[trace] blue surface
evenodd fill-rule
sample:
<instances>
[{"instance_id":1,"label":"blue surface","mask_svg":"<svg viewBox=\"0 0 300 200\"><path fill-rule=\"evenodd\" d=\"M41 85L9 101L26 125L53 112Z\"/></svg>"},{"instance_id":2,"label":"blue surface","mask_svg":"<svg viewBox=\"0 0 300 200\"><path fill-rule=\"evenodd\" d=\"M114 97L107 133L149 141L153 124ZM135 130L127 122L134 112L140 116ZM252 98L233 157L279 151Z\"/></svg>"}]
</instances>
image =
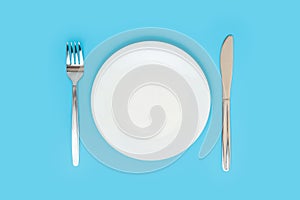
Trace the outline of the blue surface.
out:
<instances>
[{"instance_id":1,"label":"blue surface","mask_svg":"<svg viewBox=\"0 0 300 200\"><path fill-rule=\"evenodd\" d=\"M1 91L0 108L1 129L0 158L0 199L220 199L227 195L230 199L252 199L256 198L291 199L299 199L299 181L300 177L299 142L300 138L299 127L300 96L298 91L300 70L299 63L300 30L299 25L300 14L298 1L196 1L183 1L179 3L172 1L105 1L52 1L46 2L29 0L17 3L6 1L0 2L1 36L1 69L0 87ZM221 170L221 141L204 161L197 158L201 138L174 165L154 173L139 175L127 174L115 171L98 163L85 149L81 148L81 165L75 169L71 163L70 122L71 85L65 73L65 41L76 40L82 41L86 53L108 37L121 31L145 26L157 26L173 29L184 33L198 41L210 54L218 64L220 46L227 33L233 33L235 37L235 55L234 76L232 84L232 168L228 174Z\"/></svg>"}]
</instances>

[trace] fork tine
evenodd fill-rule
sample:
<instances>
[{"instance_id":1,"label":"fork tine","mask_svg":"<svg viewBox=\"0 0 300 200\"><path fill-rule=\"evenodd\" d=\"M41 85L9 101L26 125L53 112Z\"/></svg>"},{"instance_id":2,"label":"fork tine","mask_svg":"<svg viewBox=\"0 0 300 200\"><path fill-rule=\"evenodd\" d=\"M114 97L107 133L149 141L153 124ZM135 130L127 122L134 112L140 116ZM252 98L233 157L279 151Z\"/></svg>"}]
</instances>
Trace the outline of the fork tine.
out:
<instances>
[{"instance_id":1,"label":"fork tine","mask_svg":"<svg viewBox=\"0 0 300 200\"><path fill-rule=\"evenodd\" d=\"M71 65L74 65L75 64L74 59L74 51L72 41L70 46L71 52Z\"/></svg>"},{"instance_id":2,"label":"fork tine","mask_svg":"<svg viewBox=\"0 0 300 200\"><path fill-rule=\"evenodd\" d=\"M75 64L78 65L79 63L79 55L78 54L76 42L74 42L74 53L75 51L74 55L75 59Z\"/></svg>"},{"instance_id":3,"label":"fork tine","mask_svg":"<svg viewBox=\"0 0 300 200\"><path fill-rule=\"evenodd\" d=\"M80 43L79 41L78 43L79 57L79 63L80 65L84 65L84 62L82 50Z\"/></svg>"},{"instance_id":4,"label":"fork tine","mask_svg":"<svg viewBox=\"0 0 300 200\"><path fill-rule=\"evenodd\" d=\"M70 56L69 45L67 41L66 46L66 64L69 65L70 65Z\"/></svg>"}]
</instances>

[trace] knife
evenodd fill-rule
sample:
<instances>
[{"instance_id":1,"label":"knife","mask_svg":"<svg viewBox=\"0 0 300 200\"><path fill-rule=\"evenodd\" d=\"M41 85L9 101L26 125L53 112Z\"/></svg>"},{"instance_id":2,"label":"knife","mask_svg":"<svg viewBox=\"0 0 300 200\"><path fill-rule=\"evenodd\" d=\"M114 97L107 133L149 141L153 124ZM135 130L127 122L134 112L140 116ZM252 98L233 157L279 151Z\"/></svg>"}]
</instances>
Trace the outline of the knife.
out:
<instances>
[{"instance_id":1,"label":"knife","mask_svg":"<svg viewBox=\"0 0 300 200\"><path fill-rule=\"evenodd\" d=\"M222 166L224 171L229 171L230 167L231 148L230 135L230 94L232 77L233 61L233 37L232 35L228 35L225 39L222 46L221 50L220 59L220 64L222 80L223 90L223 101L222 99L223 107L222 119L223 124L222 133Z\"/></svg>"}]
</instances>

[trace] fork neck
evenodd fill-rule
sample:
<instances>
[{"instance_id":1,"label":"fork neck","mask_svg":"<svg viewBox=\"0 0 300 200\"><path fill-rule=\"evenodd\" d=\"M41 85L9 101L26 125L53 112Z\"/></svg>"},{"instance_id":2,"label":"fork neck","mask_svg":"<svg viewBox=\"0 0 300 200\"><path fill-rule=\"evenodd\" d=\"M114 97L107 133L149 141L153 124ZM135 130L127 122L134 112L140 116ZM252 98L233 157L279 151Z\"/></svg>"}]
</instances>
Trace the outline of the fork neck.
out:
<instances>
[{"instance_id":1,"label":"fork neck","mask_svg":"<svg viewBox=\"0 0 300 200\"><path fill-rule=\"evenodd\" d=\"M77 86L78 81L72 81L72 86L75 87Z\"/></svg>"}]
</instances>

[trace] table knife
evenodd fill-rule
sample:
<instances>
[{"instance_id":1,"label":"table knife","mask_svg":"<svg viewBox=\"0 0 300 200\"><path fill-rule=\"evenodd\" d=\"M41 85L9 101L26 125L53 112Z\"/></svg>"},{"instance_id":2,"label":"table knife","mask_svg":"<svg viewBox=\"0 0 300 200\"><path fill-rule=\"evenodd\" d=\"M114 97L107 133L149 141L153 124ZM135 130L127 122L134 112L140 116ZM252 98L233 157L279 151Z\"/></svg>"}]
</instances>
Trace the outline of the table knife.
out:
<instances>
[{"instance_id":1,"label":"table knife","mask_svg":"<svg viewBox=\"0 0 300 200\"><path fill-rule=\"evenodd\" d=\"M233 37L232 35L228 35L225 39L222 46L221 50L220 59L220 64L222 80L223 92L223 100L222 98L223 106L222 120L223 125L222 130L222 166L224 171L229 171L230 167L231 148L230 129L230 94L232 77L233 63Z\"/></svg>"}]
</instances>

